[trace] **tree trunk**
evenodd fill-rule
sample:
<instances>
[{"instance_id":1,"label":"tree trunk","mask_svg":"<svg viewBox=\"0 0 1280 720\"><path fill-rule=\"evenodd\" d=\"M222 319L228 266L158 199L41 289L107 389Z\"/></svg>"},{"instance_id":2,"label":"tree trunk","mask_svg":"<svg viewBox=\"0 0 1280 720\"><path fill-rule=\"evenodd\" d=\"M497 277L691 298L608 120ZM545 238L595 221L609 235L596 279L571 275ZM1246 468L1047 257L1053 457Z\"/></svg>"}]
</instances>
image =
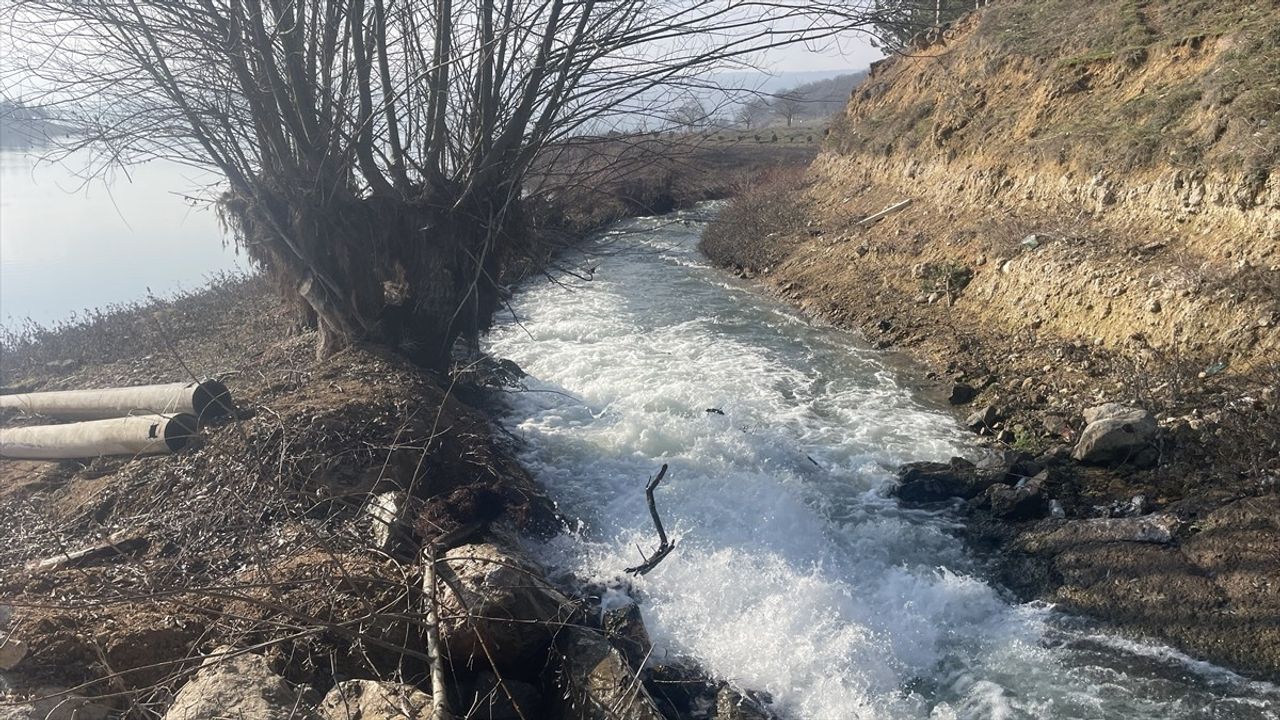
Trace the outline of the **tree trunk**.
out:
<instances>
[{"instance_id":1,"label":"tree trunk","mask_svg":"<svg viewBox=\"0 0 1280 720\"><path fill-rule=\"evenodd\" d=\"M505 222L495 221L486 208L458 210L444 197L432 202L409 202L396 197L359 198L310 195L247 200L239 197L223 198L223 210L249 255L275 277L283 294L311 317L318 332L317 352L322 358L356 342L380 344L400 352L418 364L437 369L447 369L455 341L462 336L475 343L499 304L495 278L499 275L500 259L492 250L494 237L519 231L521 219L509 206Z\"/></svg>"}]
</instances>

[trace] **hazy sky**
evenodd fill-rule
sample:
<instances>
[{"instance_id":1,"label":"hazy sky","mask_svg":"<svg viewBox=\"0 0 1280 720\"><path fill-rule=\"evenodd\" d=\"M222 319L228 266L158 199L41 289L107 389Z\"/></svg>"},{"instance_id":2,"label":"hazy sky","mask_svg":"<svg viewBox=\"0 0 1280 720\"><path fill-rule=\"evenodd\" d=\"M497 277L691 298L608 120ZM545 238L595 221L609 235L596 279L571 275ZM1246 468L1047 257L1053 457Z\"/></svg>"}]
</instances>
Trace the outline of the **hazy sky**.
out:
<instances>
[{"instance_id":1,"label":"hazy sky","mask_svg":"<svg viewBox=\"0 0 1280 720\"><path fill-rule=\"evenodd\" d=\"M807 47L799 44L771 51L764 60L774 72L791 72L849 70L858 70L867 67L870 63L883 57L883 53L872 46L865 35L858 33L852 33L819 47Z\"/></svg>"}]
</instances>

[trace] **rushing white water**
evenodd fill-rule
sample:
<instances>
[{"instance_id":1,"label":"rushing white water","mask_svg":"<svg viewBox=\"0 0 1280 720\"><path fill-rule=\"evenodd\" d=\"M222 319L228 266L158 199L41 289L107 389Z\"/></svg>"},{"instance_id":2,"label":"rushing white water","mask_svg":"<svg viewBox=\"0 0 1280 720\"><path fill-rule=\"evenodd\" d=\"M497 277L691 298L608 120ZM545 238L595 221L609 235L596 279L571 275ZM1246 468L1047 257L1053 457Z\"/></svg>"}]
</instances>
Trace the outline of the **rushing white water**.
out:
<instances>
[{"instance_id":1,"label":"rushing white water","mask_svg":"<svg viewBox=\"0 0 1280 720\"><path fill-rule=\"evenodd\" d=\"M883 494L894 467L905 461L977 454L950 415L913 394L887 359L847 333L816 325L706 264L694 248L706 211L624 223L606 247L594 280L565 286L537 284L521 289L513 303L518 319L494 329L489 350L529 371L528 391L512 394L505 424L525 441L524 459L580 529L537 550L548 563L609 584L656 542L643 496L644 481L664 462L671 466L657 499L677 548L655 571L633 583L659 654L691 655L717 676L772 694L779 710L795 718L1280 718L1280 692L1160 648L1122 640L1038 605L1011 604L980 578L980 568L950 532L945 514L903 510Z\"/></svg>"}]
</instances>

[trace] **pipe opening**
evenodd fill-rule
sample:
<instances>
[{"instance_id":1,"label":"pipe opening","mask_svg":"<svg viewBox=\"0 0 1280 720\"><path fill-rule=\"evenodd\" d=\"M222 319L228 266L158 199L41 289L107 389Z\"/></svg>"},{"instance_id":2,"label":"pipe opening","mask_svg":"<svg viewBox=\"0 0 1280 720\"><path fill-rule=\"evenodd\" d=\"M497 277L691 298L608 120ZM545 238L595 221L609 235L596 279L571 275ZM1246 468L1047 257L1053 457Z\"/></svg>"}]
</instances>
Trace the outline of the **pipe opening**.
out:
<instances>
[{"instance_id":1,"label":"pipe opening","mask_svg":"<svg viewBox=\"0 0 1280 720\"><path fill-rule=\"evenodd\" d=\"M203 421L230 416L234 408L229 390L224 384L217 380L210 379L200 382L193 392L192 401L193 408L198 418Z\"/></svg>"},{"instance_id":2,"label":"pipe opening","mask_svg":"<svg viewBox=\"0 0 1280 720\"><path fill-rule=\"evenodd\" d=\"M197 427L197 418L187 414L177 414L168 419L164 427L164 441L170 452L178 452L187 446L196 433Z\"/></svg>"}]
</instances>

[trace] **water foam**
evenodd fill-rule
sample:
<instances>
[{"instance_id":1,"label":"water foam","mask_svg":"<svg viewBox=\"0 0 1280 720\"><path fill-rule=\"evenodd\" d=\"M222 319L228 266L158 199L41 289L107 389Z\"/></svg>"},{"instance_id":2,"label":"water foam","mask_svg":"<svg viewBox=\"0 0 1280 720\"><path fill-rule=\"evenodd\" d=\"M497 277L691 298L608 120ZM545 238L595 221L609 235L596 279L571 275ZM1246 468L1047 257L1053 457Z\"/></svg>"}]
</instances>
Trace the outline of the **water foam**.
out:
<instances>
[{"instance_id":1,"label":"water foam","mask_svg":"<svg viewBox=\"0 0 1280 720\"><path fill-rule=\"evenodd\" d=\"M719 677L771 693L779 709L798 718L1193 717L1221 692L1179 687L1195 697L1181 708L1170 701L1169 690L1093 665L1077 666L1073 650L1047 642L1054 616L1045 606L1008 604L980 578L941 514L901 510L883 495L891 468L904 461L976 454L951 417L913 396L883 358L844 333L814 324L704 265L693 249L698 225L631 222L626 253L611 253L594 281L573 286L534 285L520 291L513 304L522 322L499 325L491 336L490 351L518 362L531 376L528 392L512 394L505 424L526 441L523 459L581 528L538 549L547 562L601 582L615 581L654 541L643 494L644 481L665 461L671 469L657 496L677 551L634 586L659 654L691 655Z\"/></svg>"}]
</instances>

